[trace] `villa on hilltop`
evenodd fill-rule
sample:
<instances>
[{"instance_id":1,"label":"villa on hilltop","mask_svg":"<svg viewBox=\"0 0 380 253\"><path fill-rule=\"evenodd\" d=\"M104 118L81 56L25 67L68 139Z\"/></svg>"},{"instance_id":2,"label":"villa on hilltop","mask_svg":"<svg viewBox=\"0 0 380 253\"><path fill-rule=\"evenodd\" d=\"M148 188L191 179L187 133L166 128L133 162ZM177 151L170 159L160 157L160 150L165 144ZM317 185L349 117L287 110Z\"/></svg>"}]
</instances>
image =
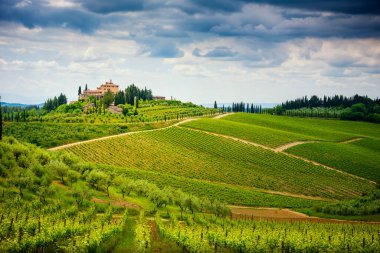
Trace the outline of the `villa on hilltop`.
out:
<instances>
[{"instance_id":1,"label":"villa on hilltop","mask_svg":"<svg viewBox=\"0 0 380 253\"><path fill-rule=\"evenodd\" d=\"M118 93L119 89L119 85L113 83L111 79L110 81L103 84L95 90L87 90L83 91L83 93L79 95L79 99L87 99L92 96L93 96L99 99L102 98L107 91L111 91L115 96Z\"/></svg>"}]
</instances>

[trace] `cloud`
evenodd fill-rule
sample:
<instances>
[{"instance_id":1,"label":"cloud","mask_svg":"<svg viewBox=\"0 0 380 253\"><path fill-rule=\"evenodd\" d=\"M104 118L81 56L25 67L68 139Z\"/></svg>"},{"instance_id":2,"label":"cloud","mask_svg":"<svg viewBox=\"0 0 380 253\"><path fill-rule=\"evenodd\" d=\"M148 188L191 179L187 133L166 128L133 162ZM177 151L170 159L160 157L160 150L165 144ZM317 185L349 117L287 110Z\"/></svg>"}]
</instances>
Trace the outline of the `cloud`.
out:
<instances>
[{"instance_id":1,"label":"cloud","mask_svg":"<svg viewBox=\"0 0 380 253\"><path fill-rule=\"evenodd\" d=\"M174 58L183 57L184 55L183 51L177 48L175 44L171 43L167 42L169 43L160 43L152 46L149 56L153 57L166 58Z\"/></svg>"},{"instance_id":2,"label":"cloud","mask_svg":"<svg viewBox=\"0 0 380 253\"><path fill-rule=\"evenodd\" d=\"M14 4L14 0L4 0L0 2L0 21L15 22L23 24L26 27L31 28L39 26L42 27L60 27L77 29L85 33L91 33L100 26L101 21L95 15L77 8L62 8L50 5L42 1L21 1Z\"/></svg>"},{"instance_id":3,"label":"cloud","mask_svg":"<svg viewBox=\"0 0 380 253\"><path fill-rule=\"evenodd\" d=\"M92 12L103 14L107 14L117 12L121 12L142 11L144 8L144 1L142 0L122 0L116 1L94 0L78 0L80 1L76 1L81 4L84 8Z\"/></svg>"},{"instance_id":4,"label":"cloud","mask_svg":"<svg viewBox=\"0 0 380 253\"><path fill-rule=\"evenodd\" d=\"M230 48L221 46L222 47L217 47L212 50L211 50L204 54L202 54L200 49L196 48L194 49L192 54L197 57L205 57L216 58L233 57L237 55L237 52L232 51Z\"/></svg>"}]
</instances>

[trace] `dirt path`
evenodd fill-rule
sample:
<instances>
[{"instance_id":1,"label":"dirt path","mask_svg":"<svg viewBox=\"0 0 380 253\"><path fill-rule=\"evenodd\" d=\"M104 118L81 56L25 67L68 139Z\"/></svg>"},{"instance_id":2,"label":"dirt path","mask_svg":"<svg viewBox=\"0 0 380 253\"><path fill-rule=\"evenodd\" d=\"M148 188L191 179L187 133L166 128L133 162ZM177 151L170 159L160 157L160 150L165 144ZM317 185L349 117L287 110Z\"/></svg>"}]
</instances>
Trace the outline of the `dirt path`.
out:
<instances>
[{"instance_id":1,"label":"dirt path","mask_svg":"<svg viewBox=\"0 0 380 253\"><path fill-rule=\"evenodd\" d=\"M128 208L143 209L140 205L126 201L122 199L116 199L106 200L94 197L91 199L94 203L111 204L114 206L118 206Z\"/></svg>"},{"instance_id":2,"label":"dirt path","mask_svg":"<svg viewBox=\"0 0 380 253\"><path fill-rule=\"evenodd\" d=\"M235 114L233 113L225 113L218 115L212 118L215 119L219 119L227 116L230 115Z\"/></svg>"},{"instance_id":3,"label":"dirt path","mask_svg":"<svg viewBox=\"0 0 380 253\"><path fill-rule=\"evenodd\" d=\"M285 150L295 146L307 143L313 143L318 141L295 141L297 142L293 142L285 144L275 148L274 151L277 152L283 152Z\"/></svg>"},{"instance_id":4,"label":"dirt path","mask_svg":"<svg viewBox=\"0 0 380 253\"><path fill-rule=\"evenodd\" d=\"M205 116L201 116L199 117L189 118L176 123L172 125L166 127L148 130L137 131L124 133L97 138L88 140L71 143L55 147L51 148L50 148L47 150L54 151L59 150L78 145L86 143L88 143L115 138L130 135L140 133L150 132L155 131L159 131L167 129L178 126L181 124L188 122L204 117Z\"/></svg>"},{"instance_id":5,"label":"dirt path","mask_svg":"<svg viewBox=\"0 0 380 253\"><path fill-rule=\"evenodd\" d=\"M356 138L354 138L344 141L338 143L345 144L346 144L358 141L364 139L360 137Z\"/></svg>"},{"instance_id":6,"label":"dirt path","mask_svg":"<svg viewBox=\"0 0 380 253\"><path fill-rule=\"evenodd\" d=\"M262 220L285 221L303 221L325 223L344 223L353 224L364 223L368 224L379 225L380 222L357 221L332 219L324 218L309 216L305 214L301 213L285 208L284 209L278 208L257 208L241 206L229 206L231 210L232 216L233 219L254 220Z\"/></svg>"}]
</instances>

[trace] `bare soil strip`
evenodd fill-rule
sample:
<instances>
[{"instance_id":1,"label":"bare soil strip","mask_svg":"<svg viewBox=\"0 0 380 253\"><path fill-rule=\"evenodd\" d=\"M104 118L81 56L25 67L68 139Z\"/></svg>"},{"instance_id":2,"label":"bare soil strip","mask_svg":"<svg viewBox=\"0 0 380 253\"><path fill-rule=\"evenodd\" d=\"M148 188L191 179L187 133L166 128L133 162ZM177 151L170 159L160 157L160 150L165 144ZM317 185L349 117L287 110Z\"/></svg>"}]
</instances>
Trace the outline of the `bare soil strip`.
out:
<instances>
[{"instance_id":1,"label":"bare soil strip","mask_svg":"<svg viewBox=\"0 0 380 253\"><path fill-rule=\"evenodd\" d=\"M134 203L128 202L124 200L120 199L106 200L94 197L91 199L94 203L111 204L114 206L118 206L127 208L144 209L139 205Z\"/></svg>"},{"instance_id":2,"label":"bare soil strip","mask_svg":"<svg viewBox=\"0 0 380 253\"><path fill-rule=\"evenodd\" d=\"M360 137L356 138L354 138L344 141L338 143L345 144L346 144L358 141L364 139Z\"/></svg>"},{"instance_id":3,"label":"bare soil strip","mask_svg":"<svg viewBox=\"0 0 380 253\"><path fill-rule=\"evenodd\" d=\"M225 113L218 115L212 118L215 119L219 119L227 116L230 115L235 114L233 113Z\"/></svg>"},{"instance_id":4,"label":"bare soil strip","mask_svg":"<svg viewBox=\"0 0 380 253\"><path fill-rule=\"evenodd\" d=\"M288 209L274 208L257 208L241 206L229 206L231 210L232 216L233 219L254 220L260 220L283 221L305 221L312 222L335 223L344 223L355 224L362 223L378 225L380 222L372 222L360 221L344 220L332 219L316 217L311 216Z\"/></svg>"},{"instance_id":5,"label":"bare soil strip","mask_svg":"<svg viewBox=\"0 0 380 253\"><path fill-rule=\"evenodd\" d=\"M277 152L283 152L285 150L295 146L300 145L307 143L313 143L318 141L295 141L297 142L293 142L285 144L275 148L274 151Z\"/></svg>"}]
</instances>

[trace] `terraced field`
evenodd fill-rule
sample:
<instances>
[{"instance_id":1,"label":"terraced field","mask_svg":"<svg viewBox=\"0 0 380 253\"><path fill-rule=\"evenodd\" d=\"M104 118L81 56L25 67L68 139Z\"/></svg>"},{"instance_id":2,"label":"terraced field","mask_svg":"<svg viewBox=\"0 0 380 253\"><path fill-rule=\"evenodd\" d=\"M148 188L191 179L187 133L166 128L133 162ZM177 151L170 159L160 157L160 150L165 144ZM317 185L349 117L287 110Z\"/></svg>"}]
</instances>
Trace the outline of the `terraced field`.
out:
<instances>
[{"instance_id":1,"label":"terraced field","mask_svg":"<svg viewBox=\"0 0 380 253\"><path fill-rule=\"evenodd\" d=\"M347 172L356 175L378 182L380 182L380 141L371 139L363 139L354 142L348 143L310 143L297 146L291 148L285 151L287 152L313 160L318 162Z\"/></svg>"},{"instance_id":2,"label":"terraced field","mask_svg":"<svg viewBox=\"0 0 380 253\"><path fill-rule=\"evenodd\" d=\"M368 137L380 140L380 128L378 124L371 123L335 120L330 120L306 118L300 118L280 116L236 113L223 118L221 119L235 122L244 123L257 126L265 127L271 129L281 130L286 132L305 135L327 141L341 141L350 139L356 137Z\"/></svg>"},{"instance_id":3,"label":"terraced field","mask_svg":"<svg viewBox=\"0 0 380 253\"><path fill-rule=\"evenodd\" d=\"M359 179L294 158L281 153L276 153L265 149L240 142L188 129L174 127L169 129L151 132L140 133L128 136L87 143L67 148L68 151L80 156L87 161L124 167L145 171L152 171L168 175L174 175L178 177L202 180L218 184L225 184L229 186L236 186L254 190L258 188L270 191L276 191L335 199L345 199L354 197L371 190L375 187L367 181Z\"/></svg>"}]
</instances>

